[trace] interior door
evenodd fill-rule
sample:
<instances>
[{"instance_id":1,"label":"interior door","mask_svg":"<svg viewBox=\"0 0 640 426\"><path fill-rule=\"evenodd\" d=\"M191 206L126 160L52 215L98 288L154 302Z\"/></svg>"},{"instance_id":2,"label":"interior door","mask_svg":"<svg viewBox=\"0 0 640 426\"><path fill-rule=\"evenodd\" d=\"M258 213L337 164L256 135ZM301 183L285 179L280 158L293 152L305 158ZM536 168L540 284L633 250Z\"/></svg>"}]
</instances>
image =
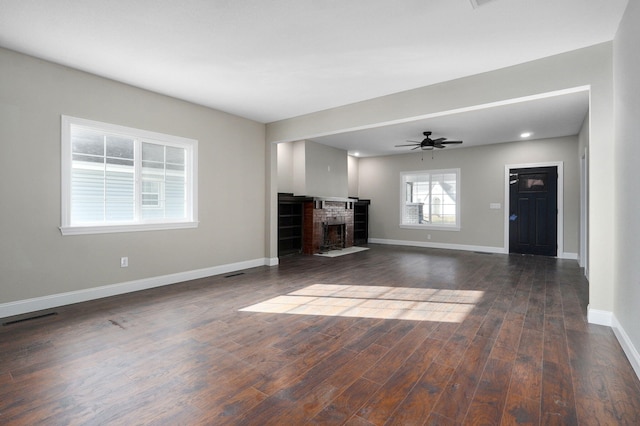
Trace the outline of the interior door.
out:
<instances>
[{"instance_id":1,"label":"interior door","mask_svg":"<svg viewBox=\"0 0 640 426\"><path fill-rule=\"evenodd\" d=\"M557 183L558 179L557 166L547 167L510 169L510 206L509 229L509 253L515 253L553 256L557 256Z\"/></svg>"}]
</instances>

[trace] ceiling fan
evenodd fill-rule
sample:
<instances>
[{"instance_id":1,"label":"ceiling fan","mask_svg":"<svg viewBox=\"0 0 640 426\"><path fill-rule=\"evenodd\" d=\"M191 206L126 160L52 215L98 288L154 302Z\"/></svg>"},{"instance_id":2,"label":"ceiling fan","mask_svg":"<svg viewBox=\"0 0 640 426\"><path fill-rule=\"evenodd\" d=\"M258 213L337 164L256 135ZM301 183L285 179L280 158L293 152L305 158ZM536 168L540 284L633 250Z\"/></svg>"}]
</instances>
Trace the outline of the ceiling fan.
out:
<instances>
[{"instance_id":1,"label":"ceiling fan","mask_svg":"<svg viewBox=\"0 0 640 426\"><path fill-rule=\"evenodd\" d=\"M422 150L431 150L434 148L445 148L444 144L460 144L464 141L447 141L447 138L443 138L431 139L430 136L433 133L430 131L426 131L422 134L426 137L421 141L406 140L409 144L394 145L396 147L400 147L413 146L412 151L419 148Z\"/></svg>"}]
</instances>

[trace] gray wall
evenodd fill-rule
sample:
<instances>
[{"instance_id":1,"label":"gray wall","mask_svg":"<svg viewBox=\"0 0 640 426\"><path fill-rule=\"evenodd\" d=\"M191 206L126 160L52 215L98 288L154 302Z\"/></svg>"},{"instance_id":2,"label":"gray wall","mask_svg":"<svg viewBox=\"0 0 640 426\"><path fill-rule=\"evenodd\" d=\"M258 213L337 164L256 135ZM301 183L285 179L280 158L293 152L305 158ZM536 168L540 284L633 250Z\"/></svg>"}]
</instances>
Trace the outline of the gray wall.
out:
<instances>
[{"instance_id":1,"label":"gray wall","mask_svg":"<svg viewBox=\"0 0 640 426\"><path fill-rule=\"evenodd\" d=\"M640 223L639 219L640 205L638 170L640 163L640 58L637 51L640 40L640 1L630 1L614 42L615 96L616 121L615 126L615 168L612 174L612 190L615 194L616 206L611 218L611 223L615 224L615 254L612 269L615 273L613 288L615 299L614 315L626 333L622 343L631 344L635 349L636 358L631 360L637 372L640 376L638 353L640 349Z\"/></svg>"},{"instance_id":2,"label":"gray wall","mask_svg":"<svg viewBox=\"0 0 640 426\"><path fill-rule=\"evenodd\" d=\"M348 167L346 151L323 145L310 141L296 141L296 142L277 144L278 169L277 173L278 187L278 192L293 193L297 195L328 197L348 197Z\"/></svg>"},{"instance_id":3,"label":"gray wall","mask_svg":"<svg viewBox=\"0 0 640 426\"><path fill-rule=\"evenodd\" d=\"M348 166L348 193L349 197L359 197L359 158L352 156L347 156Z\"/></svg>"},{"instance_id":4,"label":"gray wall","mask_svg":"<svg viewBox=\"0 0 640 426\"><path fill-rule=\"evenodd\" d=\"M346 151L323 145L310 141L306 141L306 195L315 196L338 197L348 197L348 190L347 153Z\"/></svg>"},{"instance_id":5,"label":"gray wall","mask_svg":"<svg viewBox=\"0 0 640 426\"><path fill-rule=\"evenodd\" d=\"M278 176L277 184L279 192L290 193L294 193L294 143L283 143L281 144L277 144L277 178Z\"/></svg>"},{"instance_id":6,"label":"gray wall","mask_svg":"<svg viewBox=\"0 0 640 426\"><path fill-rule=\"evenodd\" d=\"M265 125L156 94L6 50L0 49L0 136L2 151L0 158L0 216L0 303L87 289L110 284L264 258L265 246L265 221L255 219L265 217ZM199 225L198 229L73 236L62 236L60 232L60 114L79 117L196 139L199 143ZM130 266L124 269L119 267L120 256L128 256Z\"/></svg>"},{"instance_id":7,"label":"gray wall","mask_svg":"<svg viewBox=\"0 0 640 426\"><path fill-rule=\"evenodd\" d=\"M293 174L291 178L293 184L292 186L294 194L305 195L307 190L306 153L306 145L305 141L298 141L293 143L292 149L293 153L292 158L293 164L291 170ZM288 191L280 191L283 192L290 192Z\"/></svg>"},{"instance_id":8,"label":"gray wall","mask_svg":"<svg viewBox=\"0 0 640 426\"><path fill-rule=\"evenodd\" d=\"M424 160L421 153L365 158L359 160L360 197L373 200L370 209L370 238L499 248L504 247L505 207L505 165L562 161L564 168L564 253L578 253L579 203L579 179L578 142L576 136L570 137L488 145L479 147L438 150L432 159L430 153L424 155ZM400 172L407 171L445 169L460 168L461 174L461 230L457 231L404 229L399 227L400 191ZM498 210L489 208L489 203L500 203L502 208Z\"/></svg>"}]
</instances>

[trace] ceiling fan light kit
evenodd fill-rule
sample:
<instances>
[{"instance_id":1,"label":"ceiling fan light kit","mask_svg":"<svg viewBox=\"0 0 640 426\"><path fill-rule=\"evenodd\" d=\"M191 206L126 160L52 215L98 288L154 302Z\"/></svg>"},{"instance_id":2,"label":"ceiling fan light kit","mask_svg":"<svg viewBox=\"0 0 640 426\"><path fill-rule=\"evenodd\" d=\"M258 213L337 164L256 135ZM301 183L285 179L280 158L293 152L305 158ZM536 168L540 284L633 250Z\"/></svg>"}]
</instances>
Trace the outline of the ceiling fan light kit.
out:
<instances>
[{"instance_id":1,"label":"ceiling fan light kit","mask_svg":"<svg viewBox=\"0 0 640 426\"><path fill-rule=\"evenodd\" d=\"M414 147L410 150L414 150L419 148L423 150L431 150L434 148L444 149L446 144L462 144L464 141L448 141L447 138L443 138L431 139L430 137L432 133L431 131L424 131L423 134L426 137L421 141L407 140L408 144L395 145L395 147Z\"/></svg>"}]
</instances>

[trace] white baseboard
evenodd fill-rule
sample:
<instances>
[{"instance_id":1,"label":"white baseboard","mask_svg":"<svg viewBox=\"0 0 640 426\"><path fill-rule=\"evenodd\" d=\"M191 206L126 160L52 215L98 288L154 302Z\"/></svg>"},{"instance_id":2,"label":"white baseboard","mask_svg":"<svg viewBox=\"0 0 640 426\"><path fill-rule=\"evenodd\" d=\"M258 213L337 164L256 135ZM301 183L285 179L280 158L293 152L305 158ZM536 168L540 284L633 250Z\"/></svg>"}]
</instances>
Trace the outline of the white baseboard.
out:
<instances>
[{"instance_id":1,"label":"white baseboard","mask_svg":"<svg viewBox=\"0 0 640 426\"><path fill-rule=\"evenodd\" d=\"M575 260L578 261L578 255L577 253L563 252L561 253L559 253L557 257L561 259Z\"/></svg>"},{"instance_id":2,"label":"white baseboard","mask_svg":"<svg viewBox=\"0 0 640 426\"><path fill-rule=\"evenodd\" d=\"M640 355L628 336L626 332L618 321L614 314L612 317L613 323L612 327L615 334L619 342L631 364L638 378L640 379Z\"/></svg>"},{"instance_id":3,"label":"white baseboard","mask_svg":"<svg viewBox=\"0 0 640 426\"><path fill-rule=\"evenodd\" d=\"M372 243L381 244L419 247L445 249L482 252L502 254L508 254L508 250L503 247L480 246L455 244L419 241L395 240L387 239L369 238L368 242ZM557 258L572 260L578 260L578 253L563 252L558 254Z\"/></svg>"},{"instance_id":4,"label":"white baseboard","mask_svg":"<svg viewBox=\"0 0 640 426\"><path fill-rule=\"evenodd\" d=\"M369 238L368 243L406 246L445 249L469 251L504 254L509 253L502 247L479 246L442 243L417 241L395 240L387 239Z\"/></svg>"},{"instance_id":5,"label":"white baseboard","mask_svg":"<svg viewBox=\"0 0 640 426\"><path fill-rule=\"evenodd\" d=\"M200 278L228 273L240 270L261 266L277 266L277 258L267 258L263 258L189 271L114 284L34 298L0 304L0 318L23 314L96 299L143 290Z\"/></svg>"},{"instance_id":6,"label":"white baseboard","mask_svg":"<svg viewBox=\"0 0 640 426\"><path fill-rule=\"evenodd\" d=\"M592 309L588 305L587 310L587 319L589 323L606 326L612 327L613 323L613 316L612 312Z\"/></svg>"},{"instance_id":7,"label":"white baseboard","mask_svg":"<svg viewBox=\"0 0 640 426\"><path fill-rule=\"evenodd\" d=\"M615 335L637 376L640 380L640 355L626 332L615 316L612 312L592 309L588 307L588 322L594 324L611 327Z\"/></svg>"}]
</instances>

